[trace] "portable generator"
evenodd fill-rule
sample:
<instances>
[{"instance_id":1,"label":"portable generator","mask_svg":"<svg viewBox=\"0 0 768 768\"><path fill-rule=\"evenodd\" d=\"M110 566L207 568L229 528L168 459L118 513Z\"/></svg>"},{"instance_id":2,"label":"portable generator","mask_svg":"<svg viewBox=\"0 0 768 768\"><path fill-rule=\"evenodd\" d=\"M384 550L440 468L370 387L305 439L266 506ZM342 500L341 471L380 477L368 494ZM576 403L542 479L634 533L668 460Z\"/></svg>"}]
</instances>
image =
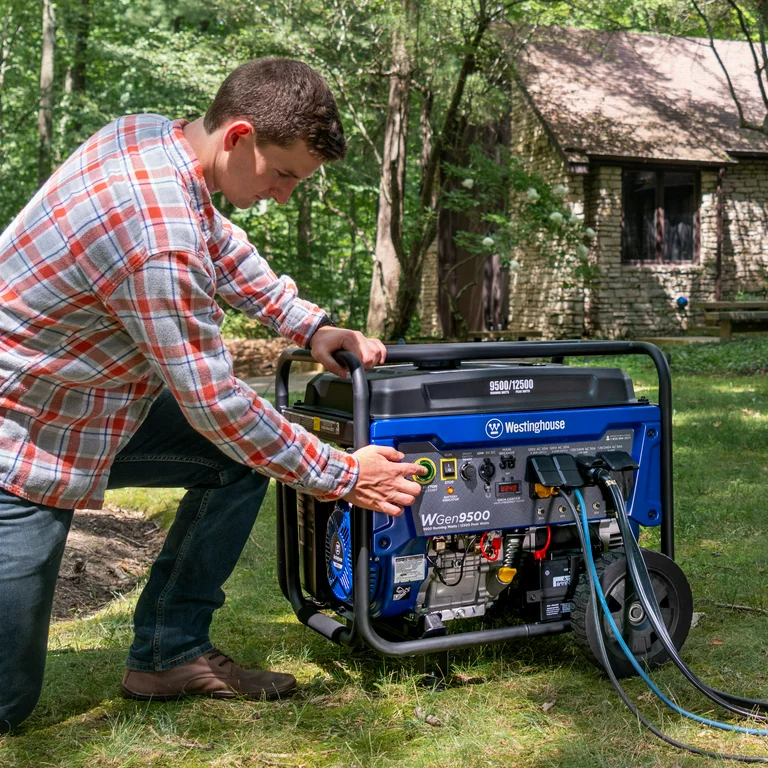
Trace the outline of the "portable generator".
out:
<instances>
[{"instance_id":1,"label":"portable generator","mask_svg":"<svg viewBox=\"0 0 768 768\"><path fill-rule=\"evenodd\" d=\"M449 650L570 631L591 661L603 664L592 616L597 609L584 576L584 554L569 497L575 487L583 493L591 551L604 578L611 611L633 653L649 668L664 662L669 655L636 595L621 559L624 543L614 496L584 479L597 466L620 490L635 537L642 526L660 526L661 553L646 550L644 556L667 631L678 649L686 639L693 613L689 584L674 561L670 378L667 360L655 345L633 342L488 342L457 344L397 345L388 347L386 364L366 373L357 357L343 351L336 356L350 371L348 379L321 372L310 381L301 400L289 404L288 385L291 362L312 360L307 351L291 349L282 355L277 369L276 400L284 417L348 451L370 444L393 446L427 471L415 477L423 491L400 517L351 507L345 502L327 503L278 483L277 554L280 587L301 621L334 642L348 646L361 643L386 656L430 656L442 675L447 671ZM648 355L655 364L659 382L659 403L636 396L631 378L619 368L564 366L564 358L626 355ZM617 675L635 673L608 632L608 650Z\"/></svg>"}]
</instances>

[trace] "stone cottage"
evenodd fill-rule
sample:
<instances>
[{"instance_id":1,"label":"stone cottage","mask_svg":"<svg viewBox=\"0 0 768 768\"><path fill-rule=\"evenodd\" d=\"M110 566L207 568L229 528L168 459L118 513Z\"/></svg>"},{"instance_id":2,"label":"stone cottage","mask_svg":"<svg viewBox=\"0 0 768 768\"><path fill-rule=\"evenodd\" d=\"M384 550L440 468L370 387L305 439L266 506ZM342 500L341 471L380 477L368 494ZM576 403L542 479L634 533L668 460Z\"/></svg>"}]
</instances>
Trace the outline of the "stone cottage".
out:
<instances>
[{"instance_id":1,"label":"stone cottage","mask_svg":"<svg viewBox=\"0 0 768 768\"><path fill-rule=\"evenodd\" d=\"M575 337L593 334L610 338L682 333L695 321L690 308L679 308L678 299L684 296L690 302L735 298L742 293L765 293L768 281L768 139L756 132L740 129L737 108L708 40L571 29L550 29L525 47L517 62L518 79L513 90L510 145L513 153L553 185L564 184L571 210L596 232L588 256L600 269L600 282L595 288L563 287L563 270L530 248L519 255L520 269L503 280L505 319L490 330L504 328L510 336ZM766 113L748 42L716 41L717 51L729 74L746 119L761 124ZM424 335L441 331L438 313L442 254L435 253L423 288L422 323ZM464 300L476 307L497 288L481 282ZM498 271L485 269L498 284Z\"/></svg>"}]
</instances>

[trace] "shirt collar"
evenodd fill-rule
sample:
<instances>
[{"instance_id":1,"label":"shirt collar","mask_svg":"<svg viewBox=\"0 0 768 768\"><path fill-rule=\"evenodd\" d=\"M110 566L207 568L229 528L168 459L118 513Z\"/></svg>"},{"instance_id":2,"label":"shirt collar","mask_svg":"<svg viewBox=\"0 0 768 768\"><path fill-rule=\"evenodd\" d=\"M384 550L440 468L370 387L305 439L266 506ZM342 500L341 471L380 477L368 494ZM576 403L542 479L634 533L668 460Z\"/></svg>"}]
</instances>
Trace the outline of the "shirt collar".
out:
<instances>
[{"instance_id":1,"label":"shirt collar","mask_svg":"<svg viewBox=\"0 0 768 768\"><path fill-rule=\"evenodd\" d=\"M169 122L163 133L164 144L176 153L178 164L178 168L186 184L206 238L210 236L214 228L215 212L210 193L205 181L201 164L184 134L183 129L190 121L179 119Z\"/></svg>"}]
</instances>

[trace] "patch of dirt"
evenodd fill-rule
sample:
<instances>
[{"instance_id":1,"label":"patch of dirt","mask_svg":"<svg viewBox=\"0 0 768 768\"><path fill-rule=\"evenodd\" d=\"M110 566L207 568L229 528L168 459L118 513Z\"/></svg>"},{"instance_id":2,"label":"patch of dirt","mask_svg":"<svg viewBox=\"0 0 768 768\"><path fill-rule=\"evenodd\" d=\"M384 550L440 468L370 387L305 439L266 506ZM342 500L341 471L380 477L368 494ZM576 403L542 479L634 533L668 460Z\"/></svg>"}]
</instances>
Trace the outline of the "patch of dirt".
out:
<instances>
[{"instance_id":1,"label":"patch of dirt","mask_svg":"<svg viewBox=\"0 0 768 768\"><path fill-rule=\"evenodd\" d=\"M78 615L95 611L108 603L118 594L129 592L147 572L162 546L166 534L152 521L146 519L142 513L110 505L101 510L79 510L75 512L63 557L54 599L52 619L70 619Z\"/></svg>"}]
</instances>

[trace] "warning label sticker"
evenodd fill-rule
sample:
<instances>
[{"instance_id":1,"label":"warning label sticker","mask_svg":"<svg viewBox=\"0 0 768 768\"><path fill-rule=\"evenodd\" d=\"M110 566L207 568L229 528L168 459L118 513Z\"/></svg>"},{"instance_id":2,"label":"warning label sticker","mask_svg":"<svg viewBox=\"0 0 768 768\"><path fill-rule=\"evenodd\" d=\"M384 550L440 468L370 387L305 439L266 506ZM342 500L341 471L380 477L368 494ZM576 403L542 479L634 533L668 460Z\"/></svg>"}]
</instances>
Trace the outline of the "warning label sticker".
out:
<instances>
[{"instance_id":1,"label":"warning label sticker","mask_svg":"<svg viewBox=\"0 0 768 768\"><path fill-rule=\"evenodd\" d=\"M397 557L393 559L394 567L394 584L409 582L422 581L426 578L426 563L424 555L415 555L413 556Z\"/></svg>"},{"instance_id":2,"label":"warning label sticker","mask_svg":"<svg viewBox=\"0 0 768 768\"><path fill-rule=\"evenodd\" d=\"M314 417L313 422L313 427L314 431L319 432L321 431L327 433L336 435L340 434L340 422L326 419L322 419L319 417Z\"/></svg>"},{"instance_id":3,"label":"warning label sticker","mask_svg":"<svg viewBox=\"0 0 768 768\"><path fill-rule=\"evenodd\" d=\"M291 410L287 410L283 413L287 419L293 423L298 424L308 430L315 432L321 432L337 436L341 434L341 423L338 421L297 413Z\"/></svg>"}]
</instances>

